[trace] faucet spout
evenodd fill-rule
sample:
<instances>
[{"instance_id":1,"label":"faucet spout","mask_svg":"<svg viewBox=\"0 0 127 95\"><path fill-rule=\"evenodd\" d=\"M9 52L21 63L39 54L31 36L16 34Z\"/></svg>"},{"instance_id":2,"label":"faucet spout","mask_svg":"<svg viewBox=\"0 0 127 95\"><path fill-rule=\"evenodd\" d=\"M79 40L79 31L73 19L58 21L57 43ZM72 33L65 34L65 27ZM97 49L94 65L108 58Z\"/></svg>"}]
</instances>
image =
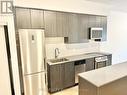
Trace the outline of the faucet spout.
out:
<instances>
[{"instance_id":1,"label":"faucet spout","mask_svg":"<svg viewBox=\"0 0 127 95\"><path fill-rule=\"evenodd\" d=\"M60 53L60 52L59 48L55 48L55 58L59 58L58 57Z\"/></svg>"}]
</instances>

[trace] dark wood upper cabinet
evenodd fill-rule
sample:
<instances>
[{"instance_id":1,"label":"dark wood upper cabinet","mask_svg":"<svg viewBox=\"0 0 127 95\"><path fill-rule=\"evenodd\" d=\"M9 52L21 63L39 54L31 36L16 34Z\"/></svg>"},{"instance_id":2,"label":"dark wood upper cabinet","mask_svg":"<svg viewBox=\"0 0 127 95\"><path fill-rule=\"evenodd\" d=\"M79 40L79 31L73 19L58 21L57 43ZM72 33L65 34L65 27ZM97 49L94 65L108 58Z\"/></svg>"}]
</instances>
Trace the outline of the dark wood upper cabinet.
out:
<instances>
[{"instance_id":1,"label":"dark wood upper cabinet","mask_svg":"<svg viewBox=\"0 0 127 95\"><path fill-rule=\"evenodd\" d=\"M88 18L88 28L92 27L96 27L97 26L96 23L96 16L94 15L89 15Z\"/></svg>"},{"instance_id":2,"label":"dark wood upper cabinet","mask_svg":"<svg viewBox=\"0 0 127 95\"><path fill-rule=\"evenodd\" d=\"M79 42L88 42L88 15L82 15L82 14L78 16L79 18L79 25L78 36Z\"/></svg>"},{"instance_id":3,"label":"dark wood upper cabinet","mask_svg":"<svg viewBox=\"0 0 127 95\"><path fill-rule=\"evenodd\" d=\"M44 28L44 21L43 10L28 9L26 8L16 8L16 17L15 15L16 19L16 26L18 29L21 28Z\"/></svg>"},{"instance_id":4,"label":"dark wood upper cabinet","mask_svg":"<svg viewBox=\"0 0 127 95\"><path fill-rule=\"evenodd\" d=\"M68 22L69 17L67 13L62 12L48 11L44 11L45 26L46 33L46 37L68 37L69 27L69 20Z\"/></svg>"},{"instance_id":5,"label":"dark wood upper cabinet","mask_svg":"<svg viewBox=\"0 0 127 95\"><path fill-rule=\"evenodd\" d=\"M44 15L43 10L39 10L31 9L31 27L34 28L44 28L44 16L43 18Z\"/></svg>"},{"instance_id":6,"label":"dark wood upper cabinet","mask_svg":"<svg viewBox=\"0 0 127 95\"><path fill-rule=\"evenodd\" d=\"M102 18L101 16L96 16L96 27L103 27Z\"/></svg>"},{"instance_id":7,"label":"dark wood upper cabinet","mask_svg":"<svg viewBox=\"0 0 127 95\"><path fill-rule=\"evenodd\" d=\"M102 41L106 41L107 39L107 17L105 16L90 15L86 14L79 14L75 13L61 12L56 11L40 10L36 9L22 8L17 7L16 10L16 16L15 14L16 20L16 27L17 29L22 28L44 28L45 30L45 36L48 37L65 37L67 38L66 43L82 43L87 42L89 41L88 36L89 38L89 28L92 27L102 27L103 29L103 34Z\"/></svg>"},{"instance_id":8,"label":"dark wood upper cabinet","mask_svg":"<svg viewBox=\"0 0 127 95\"><path fill-rule=\"evenodd\" d=\"M45 29L45 33L46 37L57 37L57 33L56 24L56 12L52 11L44 11L44 15Z\"/></svg>"},{"instance_id":9,"label":"dark wood upper cabinet","mask_svg":"<svg viewBox=\"0 0 127 95\"><path fill-rule=\"evenodd\" d=\"M71 14L70 12L69 17L69 31L68 36L69 34L68 41L70 43L78 43L79 41L78 37L79 27L79 20L78 22L79 18L78 20L78 14Z\"/></svg>"},{"instance_id":10,"label":"dark wood upper cabinet","mask_svg":"<svg viewBox=\"0 0 127 95\"><path fill-rule=\"evenodd\" d=\"M31 20L30 13L30 9L18 8L16 8L16 17L15 15L16 19L16 26L18 29L21 28L31 28Z\"/></svg>"},{"instance_id":11,"label":"dark wood upper cabinet","mask_svg":"<svg viewBox=\"0 0 127 95\"><path fill-rule=\"evenodd\" d=\"M101 23L102 23L103 30L103 34L102 41L106 41L107 39L107 17L102 16L101 19L102 19Z\"/></svg>"},{"instance_id":12,"label":"dark wood upper cabinet","mask_svg":"<svg viewBox=\"0 0 127 95\"><path fill-rule=\"evenodd\" d=\"M67 13L61 12L57 12L56 15L56 26L57 30L56 28L57 34L57 36L60 37L68 37L69 29L69 14Z\"/></svg>"}]
</instances>

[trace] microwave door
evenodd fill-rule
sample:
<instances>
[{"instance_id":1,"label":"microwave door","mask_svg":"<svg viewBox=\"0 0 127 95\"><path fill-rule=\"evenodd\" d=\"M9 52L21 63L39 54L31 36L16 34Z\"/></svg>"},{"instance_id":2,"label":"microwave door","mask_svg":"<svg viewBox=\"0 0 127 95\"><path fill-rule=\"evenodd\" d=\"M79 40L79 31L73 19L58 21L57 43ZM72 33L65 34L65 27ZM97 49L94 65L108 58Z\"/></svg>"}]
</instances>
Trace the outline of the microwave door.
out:
<instances>
[{"instance_id":1,"label":"microwave door","mask_svg":"<svg viewBox=\"0 0 127 95\"><path fill-rule=\"evenodd\" d=\"M102 39L103 28L90 28L90 39Z\"/></svg>"}]
</instances>

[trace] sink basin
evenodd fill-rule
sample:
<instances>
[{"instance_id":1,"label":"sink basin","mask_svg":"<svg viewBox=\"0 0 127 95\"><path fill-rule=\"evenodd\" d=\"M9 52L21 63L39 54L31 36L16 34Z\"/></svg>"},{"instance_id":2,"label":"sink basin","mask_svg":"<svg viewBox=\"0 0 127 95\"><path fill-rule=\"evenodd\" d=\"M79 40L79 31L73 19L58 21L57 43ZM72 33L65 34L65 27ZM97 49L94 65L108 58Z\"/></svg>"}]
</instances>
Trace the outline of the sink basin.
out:
<instances>
[{"instance_id":1,"label":"sink basin","mask_svg":"<svg viewBox=\"0 0 127 95\"><path fill-rule=\"evenodd\" d=\"M57 59L53 59L49 61L53 63L54 63L67 61L70 59L64 58L59 58Z\"/></svg>"}]
</instances>

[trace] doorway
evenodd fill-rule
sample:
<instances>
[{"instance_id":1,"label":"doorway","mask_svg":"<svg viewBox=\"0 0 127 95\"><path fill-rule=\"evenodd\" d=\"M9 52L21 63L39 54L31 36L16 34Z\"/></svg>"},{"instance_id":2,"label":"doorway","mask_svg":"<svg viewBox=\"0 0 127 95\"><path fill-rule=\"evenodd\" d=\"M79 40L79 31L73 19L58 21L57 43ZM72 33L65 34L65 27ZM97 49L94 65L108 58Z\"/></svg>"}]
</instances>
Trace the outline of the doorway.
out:
<instances>
[{"instance_id":1,"label":"doorway","mask_svg":"<svg viewBox=\"0 0 127 95\"><path fill-rule=\"evenodd\" d=\"M1 35L0 40L0 46L1 44L0 48L1 52L0 59L1 62L0 63L1 67L0 65L1 69L0 67L1 71L0 69L1 74L0 72L1 76L1 80L0 84L1 86L3 85L2 89L4 90L0 93L5 94L5 93L7 94L8 92L8 95L12 94L10 95L15 95L13 80L12 67L11 57L10 50L10 46L8 33L8 29L7 25L1 25L0 28L0 37Z\"/></svg>"}]
</instances>

